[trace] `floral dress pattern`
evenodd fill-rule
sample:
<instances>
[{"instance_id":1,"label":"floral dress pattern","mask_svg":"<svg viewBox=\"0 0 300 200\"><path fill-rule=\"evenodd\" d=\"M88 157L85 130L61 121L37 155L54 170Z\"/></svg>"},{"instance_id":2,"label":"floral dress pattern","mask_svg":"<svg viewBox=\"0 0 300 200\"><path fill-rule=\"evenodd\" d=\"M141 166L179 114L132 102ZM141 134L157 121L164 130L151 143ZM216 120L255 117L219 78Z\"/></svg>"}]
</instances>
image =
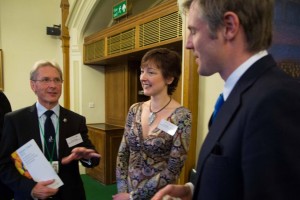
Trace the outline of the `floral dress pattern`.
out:
<instances>
[{"instance_id":1,"label":"floral dress pattern","mask_svg":"<svg viewBox=\"0 0 300 200\"><path fill-rule=\"evenodd\" d=\"M133 199L150 199L161 188L170 183L175 183L180 174L182 168L186 159L190 141L191 125L191 112L187 109L183 107L177 108L166 120L178 126L176 133L172 136L156 127L151 134L144 138L143 138L141 121L142 103L136 103L131 106L128 113L124 134L119 149L117 160L117 166L116 173L118 192L131 193Z\"/></svg>"}]
</instances>

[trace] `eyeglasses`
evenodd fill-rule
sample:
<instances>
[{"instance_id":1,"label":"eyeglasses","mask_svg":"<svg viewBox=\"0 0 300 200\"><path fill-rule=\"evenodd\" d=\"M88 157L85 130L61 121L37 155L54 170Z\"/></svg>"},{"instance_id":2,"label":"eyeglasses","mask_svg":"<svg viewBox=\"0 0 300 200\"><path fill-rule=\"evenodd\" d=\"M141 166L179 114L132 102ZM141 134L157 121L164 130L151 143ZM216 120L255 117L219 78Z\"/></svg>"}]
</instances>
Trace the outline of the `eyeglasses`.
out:
<instances>
[{"instance_id":1,"label":"eyeglasses","mask_svg":"<svg viewBox=\"0 0 300 200\"><path fill-rule=\"evenodd\" d=\"M41 84L48 85L52 82L57 85L59 85L63 83L63 80L62 80L58 78L51 79L49 78L42 78L44 79L37 80L33 80L31 81L36 81L34 82L39 81Z\"/></svg>"}]
</instances>

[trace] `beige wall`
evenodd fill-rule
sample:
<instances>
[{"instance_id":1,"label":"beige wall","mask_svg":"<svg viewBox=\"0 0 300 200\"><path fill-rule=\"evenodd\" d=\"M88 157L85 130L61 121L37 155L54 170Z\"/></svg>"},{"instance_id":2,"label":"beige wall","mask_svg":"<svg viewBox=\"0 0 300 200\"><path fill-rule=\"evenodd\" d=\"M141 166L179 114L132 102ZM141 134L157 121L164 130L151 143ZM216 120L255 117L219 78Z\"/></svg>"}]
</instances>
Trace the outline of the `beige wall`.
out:
<instances>
[{"instance_id":1,"label":"beige wall","mask_svg":"<svg viewBox=\"0 0 300 200\"><path fill-rule=\"evenodd\" d=\"M59 64L61 64L61 43L60 39L46 35L46 27L55 24L60 24L61 19L60 10L60 0L28 0L24 1L16 0L0 0L0 48L3 49L4 63L4 92L8 97L14 110L33 104L37 99L30 88L29 81L29 72L34 62L40 59L47 59L54 60Z\"/></svg>"},{"instance_id":2,"label":"beige wall","mask_svg":"<svg viewBox=\"0 0 300 200\"><path fill-rule=\"evenodd\" d=\"M198 153L205 138L208 132L208 123L211 115L214 109L214 105L219 95L222 91L223 90L224 82L219 75L220 74L214 74L213 76L207 77L200 77L199 84L199 92L198 113L198 129L196 151ZM197 161L198 156L197 154L196 159Z\"/></svg>"},{"instance_id":3,"label":"beige wall","mask_svg":"<svg viewBox=\"0 0 300 200\"><path fill-rule=\"evenodd\" d=\"M93 13L100 0L91 0L87 1L75 0L69 0L70 6L68 19L66 25L69 29L70 39L70 103L70 109L85 116L88 123L101 123L105 122L105 111L104 68L100 66L87 66L83 64L83 48L85 28L94 15ZM93 27L93 32L96 32L97 28ZM89 106L93 104L92 108Z\"/></svg>"}]
</instances>

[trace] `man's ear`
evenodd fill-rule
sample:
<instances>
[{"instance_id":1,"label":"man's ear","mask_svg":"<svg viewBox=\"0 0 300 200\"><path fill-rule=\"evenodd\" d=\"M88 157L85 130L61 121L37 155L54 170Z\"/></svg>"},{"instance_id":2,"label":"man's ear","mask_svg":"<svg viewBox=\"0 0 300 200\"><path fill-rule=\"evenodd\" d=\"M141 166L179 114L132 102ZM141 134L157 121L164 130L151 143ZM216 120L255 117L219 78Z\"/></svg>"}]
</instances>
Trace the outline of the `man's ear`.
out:
<instances>
[{"instance_id":1,"label":"man's ear","mask_svg":"<svg viewBox=\"0 0 300 200\"><path fill-rule=\"evenodd\" d=\"M35 92L35 88L34 81L30 80L30 85L32 90Z\"/></svg>"},{"instance_id":2,"label":"man's ear","mask_svg":"<svg viewBox=\"0 0 300 200\"><path fill-rule=\"evenodd\" d=\"M224 24L224 28L223 35L226 40L230 40L234 39L238 32L240 28L240 22L238 16L233 12L228 11L228 12L225 13L223 18Z\"/></svg>"}]
</instances>

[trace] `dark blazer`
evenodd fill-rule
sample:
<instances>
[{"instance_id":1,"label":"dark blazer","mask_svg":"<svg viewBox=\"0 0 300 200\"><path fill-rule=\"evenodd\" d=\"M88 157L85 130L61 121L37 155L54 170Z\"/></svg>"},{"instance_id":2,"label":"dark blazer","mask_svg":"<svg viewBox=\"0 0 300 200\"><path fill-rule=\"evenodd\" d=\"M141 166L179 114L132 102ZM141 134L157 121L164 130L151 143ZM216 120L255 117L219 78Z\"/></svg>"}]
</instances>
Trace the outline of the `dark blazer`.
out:
<instances>
[{"instance_id":1,"label":"dark blazer","mask_svg":"<svg viewBox=\"0 0 300 200\"><path fill-rule=\"evenodd\" d=\"M42 144L40 136L38 119L36 105L35 105L28 107L10 113L6 115L4 123L3 136L0 145L2 147L0 150L0 174L3 181L12 188L15 193L15 200L31 199L31 191L36 183L32 180L30 180L20 175L16 169L10 157L11 153L33 138L42 150ZM62 107L60 107L59 128L59 160L66 156L70 155L72 149L79 146L85 147L90 149L94 149L94 147L88 138L86 122L84 117L77 114ZM79 172L78 161L74 161L69 164L59 166L59 176L65 184L60 187L56 198L65 200L69 199L76 200L85 200L85 194L83 184ZM80 133L84 142L70 148L69 148L65 139L79 133ZM98 165L100 159L92 159L91 165L88 165L84 162L81 163L86 167L92 167Z\"/></svg>"},{"instance_id":2,"label":"dark blazer","mask_svg":"<svg viewBox=\"0 0 300 200\"><path fill-rule=\"evenodd\" d=\"M281 71L277 66L271 55L267 55L259 60L251 66L239 80L226 101L223 105L216 118L210 128L199 155L197 170L197 179L195 183L194 200L291 200L300 199L300 86L299 81L293 80Z\"/></svg>"},{"instance_id":3,"label":"dark blazer","mask_svg":"<svg viewBox=\"0 0 300 200\"><path fill-rule=\"evenodd\" d=\"M1 140L3 126L4 116L7 113L12 111L11 106L9 101L4 93L0 91L0 138ZM9 200L13 198L13 192L5 185L0 180L0 188L1 200Z\"/></svg>"}]
</instances>

